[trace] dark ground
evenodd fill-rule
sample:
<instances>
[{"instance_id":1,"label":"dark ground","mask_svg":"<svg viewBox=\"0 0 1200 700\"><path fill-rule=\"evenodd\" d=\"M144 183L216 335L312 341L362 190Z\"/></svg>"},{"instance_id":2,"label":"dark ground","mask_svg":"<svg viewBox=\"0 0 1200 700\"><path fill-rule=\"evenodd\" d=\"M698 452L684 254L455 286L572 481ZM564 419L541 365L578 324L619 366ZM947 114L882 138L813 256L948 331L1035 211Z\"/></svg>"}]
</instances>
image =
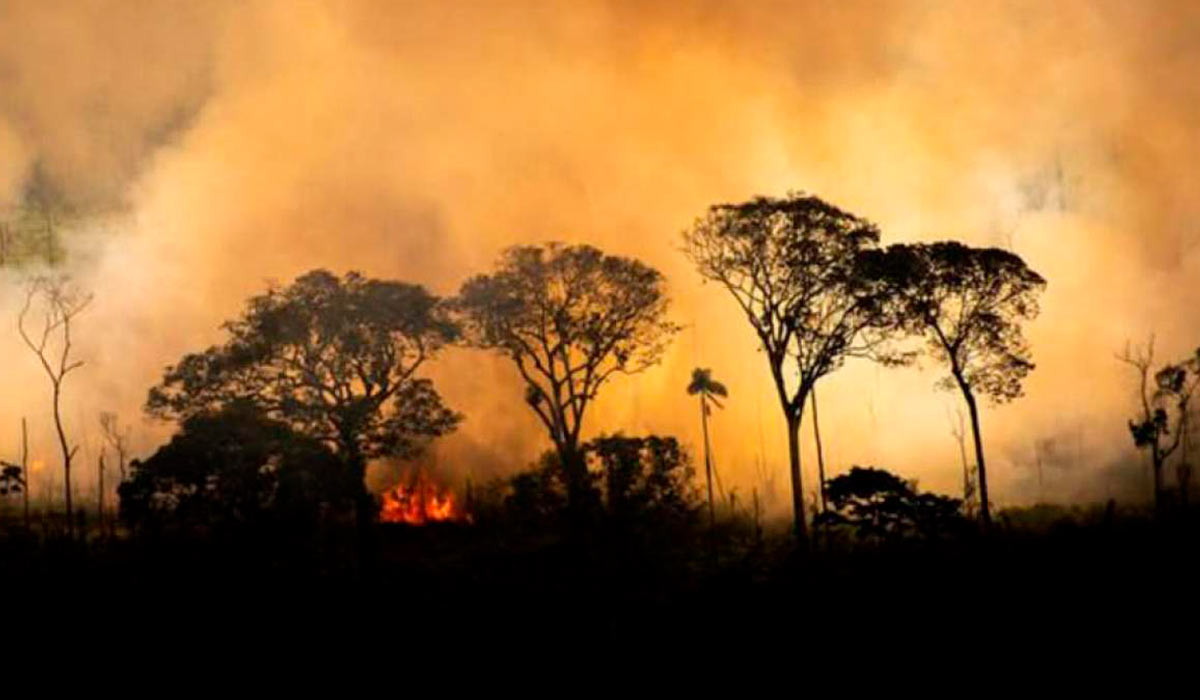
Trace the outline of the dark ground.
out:
<instances>
[{"instance_id":1,"label":"dark ground","mask_svg":"<svg viewBox=\"0 0 1200 700\"><path fill-rule=\"evenodd\" d=\"M1171 630L1195 629L1197 530L1194 519L1178 518L1158 523L1140 515L1093 523L1066 517L1039 525L998 527L988 538L976 534L953 540L870 545L841 542L802 550L782 531L756 537L746 527L727 527L718 534L715 550L705 532L666 542L612 531L572 537L532 532L499 532L477 525L379 526L373 546L374 564L359 564L349 532L303 549L252 536L92 539L86 545L61 538L36 539L12 529L0 543L0 578L10 630L31 624L49 628L64 620L86 641L95 629L119 630L164 645L203 639L382 642L395 649L448 645L466 655L497 649L607 649L633 655L671 649L797 649L833 644L857 654L914 646L986 643L997 650L1015 644L1065 647L1077 640L1120 645L1160 639Z\"/></svg>"}]
</instances>

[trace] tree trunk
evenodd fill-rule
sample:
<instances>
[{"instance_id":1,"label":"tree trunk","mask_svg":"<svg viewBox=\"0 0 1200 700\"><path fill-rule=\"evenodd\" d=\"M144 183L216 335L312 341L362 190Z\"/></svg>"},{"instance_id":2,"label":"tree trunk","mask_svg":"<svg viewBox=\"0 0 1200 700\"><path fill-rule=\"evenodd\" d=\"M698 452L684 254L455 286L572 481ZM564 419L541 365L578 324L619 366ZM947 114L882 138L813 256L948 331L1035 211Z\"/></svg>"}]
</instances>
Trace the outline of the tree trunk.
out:
<instances>
[{"instance_id":1,"label":"tree trunk","mask_svg":"<svg viewBox=\"0 0 1200 700\"><path fill-rule=\"evenodd\" d=\"M373 571L376 558L374 519L376 514L376 504L365 483L366 459L354 438L348 434L344 434L338 446L346 468L347 486L354 506L355 524L355 534L357 541L357 555L360 574L370 575Z\"/></svg>"},{"instance_id":2,"label":"tree trunk","mask_svg":"<svg viewBox=\"0 0 1200 700\"><path fill-rule=\"evenodd\" d=\"M568 492L568 510L573 524L578 525L582 524L589 505L590 497L585 458L578 445L569 440L556 445Z\"/></svg>"},{"instance_id":3,"label":"tree trunk","mask_svg":"<svg viewBox=\"0 0 1200 700\"><path fill-rule=\"evenodd\" d=\"M105 464L105 459L104 450L101 449L98 461L98 520L100 529L101 537L103 537L105 528L104 480Z\"/></svg>"},{"instance_id":4,"label":"tree trunk","mask_svg":"<svg viewBox=\"0 0 1200 700\"><path fill-rule=\"evenodd\" d=\"M981 518L985 532L991 528L991 519L986 470L984 455L981 436L978 410L976 400L969 388L964 384L960 383L969 411L971 422L976 456Z\"/></svg>"},{"instance_id":5,"label":"tree trunk","mask_svg":"<svg viewBox=\"0 0 1200 700\"><path fill-rule=\"evenodd\" d=\"M705 395L701 393L700 403L701 407L703 440L704 444L705 476L706 474L708 506L710 518L710 528L715 526L715 515L712 470L709 435L707 419L708 411Z\"/></svg>"},{"instance_id":6,"label":"tree trunk","mask_svg":"<svg viewBox=\"0 0 1200 700\"><path fill-rule=\"evenodd\" d=\"M1162 475L1161 477L1162 469L1165 459L1158 450L1157 445L1152 445L1153 488L1154 490L1153 506L1156 517L1161 513Z\"/></svg>"},{"instance_id":7,"label":"tree trunk","mask_svg":"<svg viewBox=\"0 0 1200 700\"><path fill-rule=\"evenodd\" d=\"M801 543L807 542L807 524L805 520L799 440L799 431L803 409L799 408L794 415L787 415L789 450L789 468L791 480L793 503L794 531L797 538Z\"/></svg>"},{"instance_id":8,"label":"tree trunk","mask_svg":"<svg viewBox=\"0 0 1200 700\"><path fill-rule=\"evenodd\" d=\"M22 494L23 502L23 517L24 525L27 535L30 529L29 494L31 483L28 465L28 448L27 425L26 419L22 417L22 446L21 459L22 477L24 481L24 486Z\"/></svg>"},{"instance_id":9,"label":"tree trunk","mask_svg":"<svg viewBox=\"0 0 1200 700\"><path fill-rule=\"evenodd\" d=\"M53 392L53 408L55 425L63 457L65 506L66 511L68 536L73 538L75 533L72 499L71 478L71 462L73 456L68 444L61 418L60 403L60 387L56 381Z\"/></svg>"},{"instance_id":10,"label":"tree trunk","mask_svg":"<svg viewBox=\"0 0 1200 700\"><path fill-rule=\"evenodd\" d=\"M822 514L827 511L826 479L823 456L823 449L819 425L819 418L817 404L817 397L814 383L811 395L811 401L813 412L813 424L818 464L820 509Z\"/></svg>"}]
</instances>

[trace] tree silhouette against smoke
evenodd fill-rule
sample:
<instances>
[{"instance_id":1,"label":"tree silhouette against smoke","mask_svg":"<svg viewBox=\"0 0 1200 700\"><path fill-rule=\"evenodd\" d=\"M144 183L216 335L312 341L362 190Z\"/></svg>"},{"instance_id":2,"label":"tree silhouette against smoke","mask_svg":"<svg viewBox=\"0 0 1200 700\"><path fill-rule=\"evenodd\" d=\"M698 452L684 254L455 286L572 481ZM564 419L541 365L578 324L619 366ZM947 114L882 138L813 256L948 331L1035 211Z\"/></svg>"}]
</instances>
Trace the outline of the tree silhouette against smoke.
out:
<instances>
[{"instance_id":1,"label":"tree silhouette against smoke","mask_svg":"<svg viewBox=\"0 0 1200 700\"><path fill-rule=\"evenodd\" d=\"M230 337L226 343L183 358L178 364L167 369L162 383L150 391L146 408L151 415L179 420L224 410L236 404L248 404L269 418L283 422L297 432L335 448L355 492L360 525L365 525L375 508L363 482L368 458L414 455L431 439L453 430L461 418L444 406L431 382L416 373L441 347L457 338L457 328L444 314L437 298L418 285L369 279L353 271L341 278L321 269L302 275L290 287L274 287L250 300L241 317L224 325Z\"/></svg>"},{"instance_id":2,"label":"tree silhouette against smoke","mask_svg":"<svg viewBox=\"0 0 1200 700\"><path fill-rule=\"evenodd\" d=\"M358 486L344 479L344 467L327 442L294 432L288 423L266 417L249 403L233 403L218 411L195 414L183 420L180 431L146 460L134 460L131 465L132 476L119 486L121 516L132 528L155 527L169 523L185 526L225 527L260 524L266 519L293 515L288 525L297 526L315 520L318 503L338 505L357 498Z\"/></svg>"},{"instance_id":3,"label":"tree silhouette against smoke","mask_svg":"<svg viewBox=\"0 0 1200 700\"><path fill-rule=\"evenodd\" d=\"M713 378L711 369L705 368L694 368L692 375L692 379L687 388L688 395L698 395L700 399L706 482L710 526L715 524L715 514L713 492L713 467L711 453L711 446L708 427L708 418L711 413L710 403L718 408L724 408L718 397L728 397L728 392L724 384Z\"/></svg>"},{"instance_id":4,"label":"tree silhouette against smoke","mask_svg":"<svg viewBox=\"0 0 1200 700\"><path fill-rule=\"evenodd\" d=\"M807 534L804 507L798 434L806 401L819 379L840 367L848 357L871 357L887 361L900 359L885 353L889 320L885 300L872 280L860 271L861 254L879 243L879 231L873 224L812 196L793 193L782 199L760 197L744 203L715 205L684 234L685 250L704 278L722 284L736 300L756 333L764 350L787 426L795 531L802 540Z\"/></svg>"},{"instance_id":5,"label":"tree silhouette against smoke","mask_svg":"<svg viewBox=\"0 0 1200 700\"><path fill-rule=\"evenodd\" d=\"M462 318L468 344L496 351L512 359L526 385L526 401L549 433L565 474L572 509L578 511L587 497L586 462L578 443L588 406L612 375L638 373L658 363L677 327L666 319L668 304L661 273L637 260L610 255L590 246L553 243L542 246L514 246L504 252L494 272L472 278L463 285L455 304Z\"/></svg>"},{"instance_id":6,"label":"tree silhouette against smoke","mask_svg":"<svg viewBox=\"0 0 1200 700\"><path fill-rule=\"evenodd\" d=\"M66 511L68 533L74 535L74 526L71 475L72 462L78 449L78 445L70 445L62 419L61 402L63 383L68 374L82 366L84 361L71 359L73 347L71 328L72 322L92 301L92 295L83 291L64 276L51 277L37 277L27 286L25 302L18 316L18 331L23 341L37 358L51 384L53 418L63 461L64 481L64 503ZM40 306L42 322L40 331L31 330L29 316L35 312L34 306Z\"/></svg>"},{"instance_id":7,"label":"tree silhouette against smoke","mask_svg":"<svg viewBox=\"0 0 1200 700\"><path fill-rule=\"evenodd\" d=\"M991 522L986 471L977 397L981 394L999 405L1022 395L1022 380L1035 367L1021 329L1021 321L1035 318L1039 310L1038 298L1047 283L1012 252L991 248L974 248L954 241L928 244L893 245L871 262L882 264L870 273L891 283L892 293L903 322L911 332L925 338L930 354L949 368L950 376L940 382L946 388L958 387L967 405L974 440L981 518L986 528Z\"/></svg>"},{"instance_id":8,"label":"tree silhouette against smoke","mask_svg":"<svg viewBox=\"0 0 1200 700\"><path fill-rule=\"evenodd\" d=\"M956 499L931 493L918 493L915 482L909 482L883 469L854 466L849 471L830 480L826 489L833 508L822 513L820 519L828 525L851 527L860 538L880 542L911 536L933 537L950 533L961 520L960 510L962 502Z\"/></svg>"},{"instance_id":9,"label":"tree silhouette against smoke","mask_svg":"<svg viewBox=\"0 0 1200 700\"><path fill-rule=\"evenodd\" d=\"M1152 335L1143 347L1135 350L1128 345L1118 359L1134 368L1138 375L1141 415L1135 420L1129 420L1129 427L1135 446L1148 451L1151 457L1155 512L1162 512L1162 470L1167 460L1180 446L1189 428L1188 422L1190 401L1200 384L1200 349L1191 357L1181 362L1166 364L1152 375L1154 360L1154 339ZM1181 497L1185 499L1186 479L1181 479Z\"/></svg>"}]
</instances>

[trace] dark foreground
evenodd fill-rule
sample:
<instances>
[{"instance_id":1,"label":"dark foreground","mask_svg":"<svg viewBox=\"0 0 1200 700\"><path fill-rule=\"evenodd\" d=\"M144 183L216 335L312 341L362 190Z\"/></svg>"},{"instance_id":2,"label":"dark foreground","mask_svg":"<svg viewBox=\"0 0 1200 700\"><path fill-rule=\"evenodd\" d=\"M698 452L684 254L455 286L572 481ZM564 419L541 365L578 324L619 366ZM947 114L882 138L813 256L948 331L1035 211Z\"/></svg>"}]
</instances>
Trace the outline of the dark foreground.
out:
<instances>
[{"instance_id":1,"label":"dark foreground","mask_svg":"<svg viewBox=\"0 0 1200 700\"><path fill-rule=\"evenodd\" d=\"M1060 512L1035 523L1002 527L987 538L976 534L934 542L865 543L842 540L798 548L785 532L759 532L743 523L661 539L618 532L594 532L576 536L529 532L498 532L478 525L378 526L362 560L350 532L298 546L241 532L237 537L94 537L85 544L61 538L29 537L13 527L0 543L0 576L10 629L20 629L20 619L45 627L66 619L82 638L101 628L139 634L144 640L271 639L312 642L385 640L391 650L449 644L465 655L498 649L608 648L630 653L675 648L763 650L849 643L854 653L917 644L953 644L980 636L999 645L1012 641L1045 645L1076 637L1110 639L1113 644L1154 638L1158 630L1193 628L1198 532L1194 519L1178 517L1166 523L1139 516L1087 521Z\"/></svg>"}]
</instances>

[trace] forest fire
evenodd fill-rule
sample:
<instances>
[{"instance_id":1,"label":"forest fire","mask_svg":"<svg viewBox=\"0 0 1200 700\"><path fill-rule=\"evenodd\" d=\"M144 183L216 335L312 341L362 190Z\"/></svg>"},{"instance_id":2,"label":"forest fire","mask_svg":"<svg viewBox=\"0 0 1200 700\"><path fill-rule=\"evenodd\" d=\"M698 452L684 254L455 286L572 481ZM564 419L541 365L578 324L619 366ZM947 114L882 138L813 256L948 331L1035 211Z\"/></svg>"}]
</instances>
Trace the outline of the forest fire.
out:
<instances>
[{"instance_id":1,"label":"forest fire","mask_svg":"<svg viewBox=\"0 0 1200 700\"><path fill-rule=\"evenodd\" d=\"M425 474L418 472L413 477L386 490L381 494L382 502L379 518L381 522L414 525L423 525L434 522L469 522L469 518L451 490L438 485Z\"/></svg>"}]
</instances>

